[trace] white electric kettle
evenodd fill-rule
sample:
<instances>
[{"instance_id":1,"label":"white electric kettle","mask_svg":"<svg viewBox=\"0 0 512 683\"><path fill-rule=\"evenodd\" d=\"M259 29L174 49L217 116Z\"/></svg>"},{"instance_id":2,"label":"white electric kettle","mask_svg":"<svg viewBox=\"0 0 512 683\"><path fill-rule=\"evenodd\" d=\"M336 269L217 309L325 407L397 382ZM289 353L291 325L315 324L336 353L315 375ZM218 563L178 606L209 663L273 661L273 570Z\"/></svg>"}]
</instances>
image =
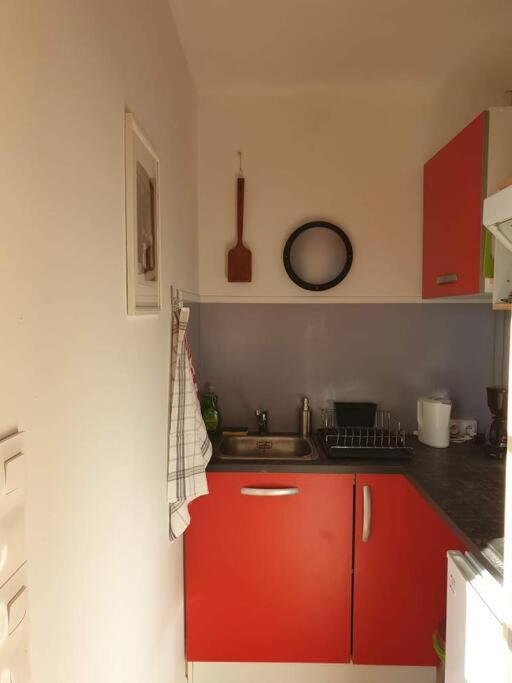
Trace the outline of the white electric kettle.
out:
<instances>
[{"instance_id":1,"label":"white electric kettle","mask_svg":"<svg viewBox=\"0 0 512 683\"><path fill-rule=\"evenodd\" d=\"M445 448L449 446L450 440L450 422L452 403L449 399L423 398L419 398L417 402L418 440L425 444L437 448Z\"/></svg>"}]
</instances>

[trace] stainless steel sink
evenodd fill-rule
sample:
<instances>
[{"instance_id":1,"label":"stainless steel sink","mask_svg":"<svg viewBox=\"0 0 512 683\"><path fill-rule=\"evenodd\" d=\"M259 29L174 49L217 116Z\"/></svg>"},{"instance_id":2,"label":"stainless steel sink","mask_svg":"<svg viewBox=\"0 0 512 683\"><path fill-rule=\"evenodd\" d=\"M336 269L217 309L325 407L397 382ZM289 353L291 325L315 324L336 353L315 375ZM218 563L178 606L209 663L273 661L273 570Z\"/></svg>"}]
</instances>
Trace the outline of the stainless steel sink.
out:
<instances>
[{"instance_id":1,"label":"stainless steel sink","mask_svg":"<svg viewBox=\"0 0 512 683\"><path fill-rule=\"evenodd\" d=\"M215 454L216 459L236 461L244 460L287 461L309 461L318 459L318 452L312 439L293 435L280 435L266 434L264 435L232 436L223 436L216 449Z\"/></svg>"}]
</instances>

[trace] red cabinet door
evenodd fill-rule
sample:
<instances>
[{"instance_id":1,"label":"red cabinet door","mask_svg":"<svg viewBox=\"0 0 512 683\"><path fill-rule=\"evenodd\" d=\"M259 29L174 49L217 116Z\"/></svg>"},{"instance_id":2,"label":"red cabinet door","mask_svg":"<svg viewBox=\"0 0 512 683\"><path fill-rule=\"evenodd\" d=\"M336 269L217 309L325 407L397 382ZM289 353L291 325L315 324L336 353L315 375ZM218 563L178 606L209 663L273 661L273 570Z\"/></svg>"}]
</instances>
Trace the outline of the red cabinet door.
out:
<instances>
[{"instance_id":1,"label":"red cabinet door","mask_svg":"<svg viewBox=\"0 0 512 683\"><path fill-rule=\"evenodd\" d=\"M436 661L432 646L432 634L445 615L447 559L446 554L449 549L464 549L463 544L408 480L400 475L356 475L353 642L353 661L358 664L399 665L434 665ZM364 540L365 503L369 526Z\"/></svg>"},{"instance_id":2,"label":"red cabinet door","mask_svg":"<svg viewBox=\"0 0 512 683\"><path fill-rule=\"evenodd\" d=\"M190 507L192 521L185 537L186 597L186 649L188 661L316 662L333 663L350 661L352 541L353 537L353 475L335 474L210 473L207 477L211 495L195 500ZM277 496L244 495L241 489L251 489L248 493L264 493L267 489L298 489L297 494Z\"/></svg>"},{"instance_id":3,"label":"red cabinet door","mask_svg":"<svg viewBox=\"0 0 512 683\"><path fill-rule=\"evenodd\" d=\"M430 298L459 295L478 294L481 290L481 260L482 214L484 194L484 179L487 130L487 113L483 112L424 165L423 248L423 298Z\"/></svg>"}]
</instances>

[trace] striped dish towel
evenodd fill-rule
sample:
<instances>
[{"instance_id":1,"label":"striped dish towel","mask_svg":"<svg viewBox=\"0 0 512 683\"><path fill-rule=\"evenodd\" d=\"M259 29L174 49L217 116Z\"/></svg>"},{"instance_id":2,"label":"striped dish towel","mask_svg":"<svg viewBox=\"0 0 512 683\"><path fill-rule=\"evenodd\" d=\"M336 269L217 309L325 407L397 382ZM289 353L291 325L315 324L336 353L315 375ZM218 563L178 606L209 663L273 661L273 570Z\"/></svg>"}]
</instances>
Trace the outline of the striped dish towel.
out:
<instances>
[{"instance_id":1,"label":"striped dish towel","mask_svg":"<svg viewBox=\"0 0 512 683\"><path fill-rule=\"evenodd\" d=\"M213 451L202 417L195 382L195 378L186 333L190 311L187 307L173 311L172 318L169 438L168 463L169 536L173 541L183 533L190 523L188 503L198 497L208 493L205 469Z\"/></svg>"}]
</instances>

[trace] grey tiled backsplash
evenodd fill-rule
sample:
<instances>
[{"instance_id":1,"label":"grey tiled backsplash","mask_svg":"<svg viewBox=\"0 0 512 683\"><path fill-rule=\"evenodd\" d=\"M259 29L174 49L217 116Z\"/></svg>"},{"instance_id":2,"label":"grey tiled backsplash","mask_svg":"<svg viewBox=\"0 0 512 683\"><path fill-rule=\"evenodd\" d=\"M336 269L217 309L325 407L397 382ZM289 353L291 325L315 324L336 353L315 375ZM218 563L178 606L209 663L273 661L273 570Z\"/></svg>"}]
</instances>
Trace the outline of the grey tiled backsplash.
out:
<instances>
[{"instance_id":1,"label":"grey tiled backsplash","mask_svg":"<svg viewBox=\"0 0 512 683\"><path fill-rule=\"evenodd\" d=\"M199 357L195 360L201 385L211 384L215 386L225 425L255 427L254 411L257 407L269 409L271 431L297 431L300 398L307 394L311 401L315 426L319 424L320 409L335 400L375 401L401 419L408 430L416 428L416 398L438 388L448 388L454 403L453 417L477 417L480 428L485 429L490 421L484 387L502 381L504 318L485 304L203 304L199 308Z\"/></svg>"}]
</instances>

